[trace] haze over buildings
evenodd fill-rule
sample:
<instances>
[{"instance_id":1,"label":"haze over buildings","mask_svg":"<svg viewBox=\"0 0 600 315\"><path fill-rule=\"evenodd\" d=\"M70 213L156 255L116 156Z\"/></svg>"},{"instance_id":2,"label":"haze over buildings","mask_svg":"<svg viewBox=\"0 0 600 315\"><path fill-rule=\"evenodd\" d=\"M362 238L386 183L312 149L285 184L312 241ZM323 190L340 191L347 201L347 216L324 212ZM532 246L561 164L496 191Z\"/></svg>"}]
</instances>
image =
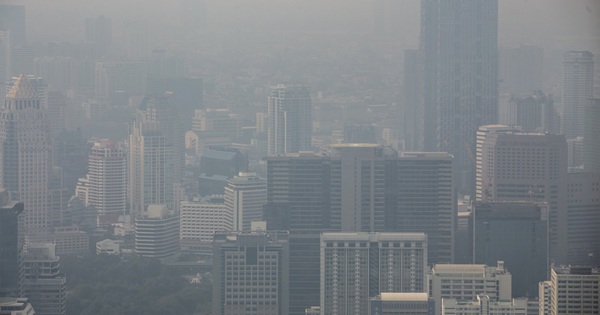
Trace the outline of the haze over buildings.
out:
<instances>
[{"instance_id":1,"label":"haze over buildings","mask_svg":"<svg viewBox=\"0 0 600 315\"><path fill-rule=\"evenodd\" d=\"M81 309L87 304L118 308L123 301L140 311L151 302L171 306L144 311L249 315L274 314L402 314L411 309L424 314L537 313L599 313L593 282L600 260L599 108L600 2L589 0L409 0L289 0L184 0L150 4L140 0L75 1L5 0L0 6L0 257L0 298L24 309L28 301L38 314L95 313ZM97 261L133 266L127 274L102 277L110 289L115 276L121 285L152 284L149 274L136 273L148 264L167 273L170 279L142 293L108 300L103 294L78 294L104 287L87 281L114 269ZM560 278L582 282L579 299L565 298ZM87 270L84 282L75 276L78 270ZM182 290L161 295L172 284ZM212 307L203 304L212 297Z\"/></svg>"}]
</instances>

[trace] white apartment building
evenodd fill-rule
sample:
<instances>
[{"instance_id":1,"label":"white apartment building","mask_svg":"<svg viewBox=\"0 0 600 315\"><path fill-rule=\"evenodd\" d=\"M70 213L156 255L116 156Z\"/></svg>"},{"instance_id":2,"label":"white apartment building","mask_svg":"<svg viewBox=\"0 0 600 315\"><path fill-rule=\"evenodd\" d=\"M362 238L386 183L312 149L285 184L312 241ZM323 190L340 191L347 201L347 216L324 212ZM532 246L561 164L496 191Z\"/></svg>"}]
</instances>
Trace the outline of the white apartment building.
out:
<instances>
[{"instance_id":1,"label":"white apartment building","mask_svg":"<svg viewBox=\"0 0 600 315\"><path fill-rule=\"evenodd\" d=\"M267 185L266 180L258 177L256 173L239 172L241 173L228 181L224 191L225 195L225 205L233 216L233 230L242 231L250 231L252 221L261 221L263 218L263 207L267 202Z\"/></svg>"},{"instance_id":2,"label":"white apartment building","mask_svg":"<svg viewBox=\"0 0 600 315\"><path fill-rule=\"evenodd\" d=\"M599 287L600 283L600 273L597 268L582 266L565 266L551 269L551 280L540 283L540 305L539 314L544 315L548 314L553 315L572 315L570 314L587 315L600 314L600 291Z\"/></svg>"},{"instance_id":3,"label":"white apartment building","mask_svg":"<svg viewBox=\"0 0 600 315\"><path fill-rule=\"evenodd\" d=\"M213 240L213 236L215 232L231 231L233 227L233 214L230 208L225 205L223 196L211 196L203 199L195 198L191 201L182 201L180 204L180 242L182 246L186 245L193 246L210 246Z\"/></svg>"},{"instance_id":4,"label":"white apartment building","mask_svg":"<svg viewBox=\"0 0 600 315\"><path fill-rule=\"evenodd\" d=\"M126 210L127 196L127 161L126 152L120 143L106 139L95 143L91 149L88 160L88 173L86 177L79 179L76 189L76 194L86 206L93 205L97 211L98 218L97 223L99 226L112 223L117 223L119 216L124 215Z\"/></svg>"},{"instance_id":5,"label":"white apartment building","mask_svg":"<svg viewBox=\"0 0 600 315\"><path fill-rule=\"evenodd\" d=\"M436 304L436 315L442 314L442 299L475 300L477 296L482 294L488 296L491 301L497 301L508 300L512 298L512 280L511 275L508 271L504 269L504 263L499 261L497 267L492 267L480 264L437 264L428 272L429 292L429 296L433 298Z\"/></svg>"}]
</instances>

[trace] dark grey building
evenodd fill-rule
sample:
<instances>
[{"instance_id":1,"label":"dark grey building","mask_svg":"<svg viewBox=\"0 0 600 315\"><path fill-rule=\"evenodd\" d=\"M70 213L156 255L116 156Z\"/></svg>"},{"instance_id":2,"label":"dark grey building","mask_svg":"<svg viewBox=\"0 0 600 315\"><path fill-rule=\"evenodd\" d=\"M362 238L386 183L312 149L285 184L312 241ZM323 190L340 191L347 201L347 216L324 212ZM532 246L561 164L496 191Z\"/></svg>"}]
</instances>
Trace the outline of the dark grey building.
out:
<instances>
[{"instance_id":1,"label":"dark grey building","mask_svg":"<svg viewBox=\"0 0 600 315\"><path fill-rule=\"evenodd\" d=\"M538 293L538 283L544 281L548 278L549 265L548 238L548 208L545 203L523 202L474 202L471 220L473 243L473 263L480 264L493 265L495 261L503 260L506 268L512 272L512 291L514 297L536 297Z\"/></svg>"},{"instance_id":2,"label":"dark grey building","mask_svg":"<svg viewBox=\"0 0 600 315\"><path fill-rule=\"evenodd\" d=\"M330 167L329 157L314 153L300 153L283 156L271 156L266 158L267 166L267 203L264 209L264 216L267 221L269 230L289 230L290 262L290 275L289 279L290 287L290 314L303 315L306 308L319 304L320 232L330 229L330 189L329 185Z\"/></svg>"},{"instance_id":3,"label":"dark grey building","mask_svg":"<svg viewBox=\"0 0 600 315\"><path fill-rule=\"evenodd\" d=\"M18 288L19 260L19 255L20 249L19 242L18 219L19 214L24 210L23 203L19 202L11 201L7 190L0 190L0 296L8 296L12 293L15 293Z\"/></svg>"},{"instance_id":4,"label":"dark grey building","mask_svg":"<svg viewBox=\"0 0 600 315\"><path fill-rule=\"evenodd\" d=\"M213 244L213 293L212 314L219 315L250 314L273 315L289 315L289 254L288 231L254 231L252 232L224 232L215 234Z\"/></svg>"},{"instance_id":5,"label":"dark grey building","mask_svg":"<svg viewBox=\"0 0 600 315\"><path fill-rule=\"evenodd\" d=\"M454 263L454 243L457 212L456 172L453 157L449 154L441 152L429 152L423 153L418 152L414 153L405 153L398 159L395 177L396 182L394 192L389 195L398 199L389 201L398 203L388 209L390 213L387 217L388 226L386 230L402 232L423 232L427 234L429 247L428 264L449 263Z\"/></svg>"}]
</instances>

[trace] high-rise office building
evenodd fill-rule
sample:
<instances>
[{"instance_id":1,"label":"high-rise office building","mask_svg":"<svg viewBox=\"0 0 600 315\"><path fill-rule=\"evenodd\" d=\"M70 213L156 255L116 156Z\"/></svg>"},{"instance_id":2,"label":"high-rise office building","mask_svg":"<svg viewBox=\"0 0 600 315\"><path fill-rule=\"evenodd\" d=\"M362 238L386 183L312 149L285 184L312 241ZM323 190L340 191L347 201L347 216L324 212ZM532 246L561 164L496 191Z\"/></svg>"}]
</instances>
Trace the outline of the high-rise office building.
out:
<instances>
[{"instance_id":1,"label":"high-rise office building","mask_svg":"<svg viewBox=\"0 0 600 315\"><path fill-rule=\"evenodd\" d=\"M331 228L336 231L351 232L380 232L385 230L386 210L386 168L397 159L397 154L394 150L375 144L340 144L331 146L331 175L330 180L331 206Z\"/></svg>"},{"instance_id":2,"label":"high-rise office building","mask_svg":"<svg viewBox=\"0 0 600 315\"><path fill-rule=\"evenodd\" d=\"M288 280L290 275L289 266L289 254L288 233L281 231L263 231L239 232L215 233L213 245L213 291L212 314L221 315L253 314L258 315L289 315L289 285Z\"/></svg>"},{"instance_id":3,"label":"high-rise office building","mask_svg":"<svg viewBox=\"0 0 600 315\"><path fill-rule=\"evenodd\" d=\"M146 97L136 110L135 116L130 126L129 145L129 165L128 188L130 213L134 217L142 215L149 204L165 204L173 208L173 194L174 184L182 179L184 160L183 146L184 136L178 123L176 105L171 103L168 94L164 96L152 96Z\"/></svg>"},{"instance_id":4,"label":"high-rise office building","mask_svg":"<svg viewBox=\"0 0 600 315\"><path fill-rule=\"evenodd\" d=\"M477 134L477 163L476 200L481 201L504 201L502 200L548 202L549 208L550 244L550 257L557 263L565 263L567 250L567 233L568 227L566 206L567 146L564 136L551 134L537 133L523 133L501 125L481 126Z\"/></svg>"},{"instance_id":5,"label":"high-rise office building","mask_svg":"<svg viewBox=\"0 0 600 315\"><path fill-rule=\"evenodd\" d=\"M307 86L296 84L279 84L271 88L271 93L268 98L267 115L268 151L269 155L292 153L309 150L311 148L312 128L312 105L309 90Z\"/></svg>"},{"instance_id":6,"label":"high-rise office building","mask_svg":"<svg viewBox=\"0 0 600 315\"><path fill-rule=\"evenodd\" d=\"M497 301L508 300L512 298L511 289L511 274L504 267L503 262L499 261L496 267L488 266L480 264L472 264L468 265L458 264L437 264L431 268L428 274L429 287L429 296L434 299L436 306L436 315L442 314L442 299L472 300L476 300L478 295L483 294L488 296L491 301Z\"/></svg>"},{"instance_id":7,"label":"high-rise office building","mask_svg":"<svg viewBox=\"0 0 600 315\"><path fill-rule=\"evenodd\" d=\"M570 51L564 54L563 65L563 79L562 104L563 108L562 125L562 132L567 139L573 138L584 135L585 108L593 96L593 89L594 85L593 78L594 63L592 53L585 51Z\"/></svg>"},{"instance_id":8,"label":"high-rise office building","mask_svg":"<svg viewBox=\"0 0 600 315\"><path fill-rule=\"evenodd\" d=\"M369 313L369 298L385 292L425 292L427 287L426 279L427 253L427 236L422 233L332 233L321 234L321 314L353 314L357 315Z\"/></svg>"},{"instance_id":9,"label":"high-rise office building","mask_svg":"<svg viewBox=\"0 0 600 315\"><path fill-rule=\"evenodd\" d=\"M98 212L98 226L118 222L119 216L126 214L127 194L127 158L125 150L120 143L106 139L95 143L91 149L88 160L88 173L86 179L79 179L83 187L78 187L77 191L81 191L82 199L86 206L93 205Z\"/></svg>"},{"instance_id":10,"label":"high-rise office building","mask_svg":"<svg viewBox=\"0 0 600 315\"><path fill-rule=\"evenodd\" d=\"M468 193L473 189L474 171L475 134L479 126L498 122L498 54L497 50L498 20L498 0L481 1L477 0L421 0L421 37L422 94L424 142L424 151L432 151L449 152L455 157L457 169L461 175L460 185L461 190Z\"/></svg>"},{"instance_id":11,"label":"high-rise office building","mask_svg":"<svg viewBox=\"0 0 600 315\"><path fill-rule=\"evenodd\" d=\"M18 224L19 214L24 210L23 203L10 200L8 191L4 190L0 190L0 296L9 296L17 292L18 287L19 261L19 256L20 250Z\"/></svg>"},{"instance_id":12,"label":"high-rise office building","mask_svg":"<svg viewBox=\"0 0 600 315\"><path fill-rule=\"evenodd\" d=\"M33 243L27 245L24 251L21 264L20 277L20 286L21 296L27 297L35 309L37 314L41 314L66 315L66 277L60 270L59 256L56 255L55 249L55 245L50 243Z\"/></svg>"},{"instance_id":13,"label":"high-rise office building","mask_svg":"<svg viewBox=\"0 0 600 315\"><path fill-rule=\"evenodd\" d=\"M600 173L600 124L597 123L600 121L600 98L594 98L587 104L585 112L584 137L584 169L589 172Z\"/></svg>"},{"instance_id":14,"label":"high-rise office building","mask_svg":"<svg viewBox=\"0 0 600 315\"><path fill-rule=\"evenodd\" d=\"M550 263L548 253L548 207L546 203L522 202L474 202L470 219L472 228L473 256L473 263L491 265L500 260L504 261L504 265L512 274L512 288L513 296L535 298L538 293L538 283L547 279Z\"/></svg>"},{"instance_id":15,"label":"high-rise office building","mask_svg":"<svg viewBox=\"0 0 600 315\"><path fill-rule=\"evenodd\" d=\"M392 224L385 230L389 231L412 232L425 232L428 237L428 261L430 265L438 263L454 263L454 245L457 205L456 175L453 157L449 154L432 152L418 153L403 153L397 161L397 173L395 177L396 187L391 196L396 197L395 204L390 207L390 214L385 218Z\"/></svg>"},{"instance_id":16,"label":"high-rise office building","mask_svg":"<svg viewBox=\"0 0 600 315\"><path fill-rule=\"evenodd\" d=\"M26 77L21 75L7 94L4 105L0 112L0 131L2 154L1 171L2 187L10 192L12 198L22 201L27 210L23 215L22 233L46 230L50 225L50 219L48 195L48 187L50 163L51 162L49 128L45 110L37 93Z\"/></svg>"},{"instance_id":17,"label":"high-rise office building","mask_svg":"<svg viewBox=\"0 0 600 315\"><path fill-rule=\"evenodd\" d=\"M289 230L290 262L290 315L304 315L304 310L309 307L319 305L320 267L319 259L320 255L320 233L329 229L330 223L330 161L329 157L310 152L302 152L280 156L270 156L266 158L267 166L267 203L264 209L264 215L270 230Z\"/></svg>"},{"instance_id":18,"label":"high-rise office building","mask_svg":"<svg viewBox=\"0 0 600 315\"><path fill-rule=\"evenodd\" d=\"M263 218L263 207L267 202L267 184L265 179L258 177L256 173L246 173L242 172L238 175L228 181L225 187L225 205L233 216L233 229L239 231L249 231L251 226L251 221L261 221Z\"/></svg>"},{"instance_id":19,"label":"high-rise office building","mask_svg":"<svg viewBox=\"0 0 600 315\"><path fill-rule=\"evenodd\" d=\"M552 268L550 281L546 281L540 284L540 307L539 314L557 315L562 314L600 314L600 308L598 305L600 294L598 287L600 283L600 274L598 269L587 266L564 266Z\"/></svg>"}]
</instances>

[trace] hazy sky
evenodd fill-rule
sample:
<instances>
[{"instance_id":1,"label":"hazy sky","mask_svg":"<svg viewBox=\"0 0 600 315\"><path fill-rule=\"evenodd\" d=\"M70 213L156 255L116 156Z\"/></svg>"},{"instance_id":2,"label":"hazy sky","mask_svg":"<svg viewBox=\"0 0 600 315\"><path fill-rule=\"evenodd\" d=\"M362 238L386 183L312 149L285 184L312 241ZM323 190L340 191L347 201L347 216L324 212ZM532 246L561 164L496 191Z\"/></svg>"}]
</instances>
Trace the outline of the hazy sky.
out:
<instances>
[{"instance_id":1,"label":"hazy sky","mask_svg":"<svg viewBox=\"0 0 600 315\"><path fill-rule=\"evenodd\" d=\"M373 20L373 0L204 0L207 11L207 19L210 26L223 31L252 30L289 30L306 29L312 31L321 31L325 29L336 31L347 30L357 31L371 27ZM559 48L573 45L572 49L587 49L600 52L600 0L499 0L500 13L499 46L512 46L521 43L542 45L547 48ZM152 25L159 27L165 23L175 25L180 15L180 1L111 0L0 0L0 3L12 3L25 4L27 8L28 36L33 40L39 40L45 38L55 40L79 40L83 38L83 18L92 16L107 15L113 17L114 29L118 30L124 19L148 19ZM377 0L388 3L388 10L399 30L400 37L410 45L418 44L419 18L419 0Z\"/></svg>"}]
</instances>

